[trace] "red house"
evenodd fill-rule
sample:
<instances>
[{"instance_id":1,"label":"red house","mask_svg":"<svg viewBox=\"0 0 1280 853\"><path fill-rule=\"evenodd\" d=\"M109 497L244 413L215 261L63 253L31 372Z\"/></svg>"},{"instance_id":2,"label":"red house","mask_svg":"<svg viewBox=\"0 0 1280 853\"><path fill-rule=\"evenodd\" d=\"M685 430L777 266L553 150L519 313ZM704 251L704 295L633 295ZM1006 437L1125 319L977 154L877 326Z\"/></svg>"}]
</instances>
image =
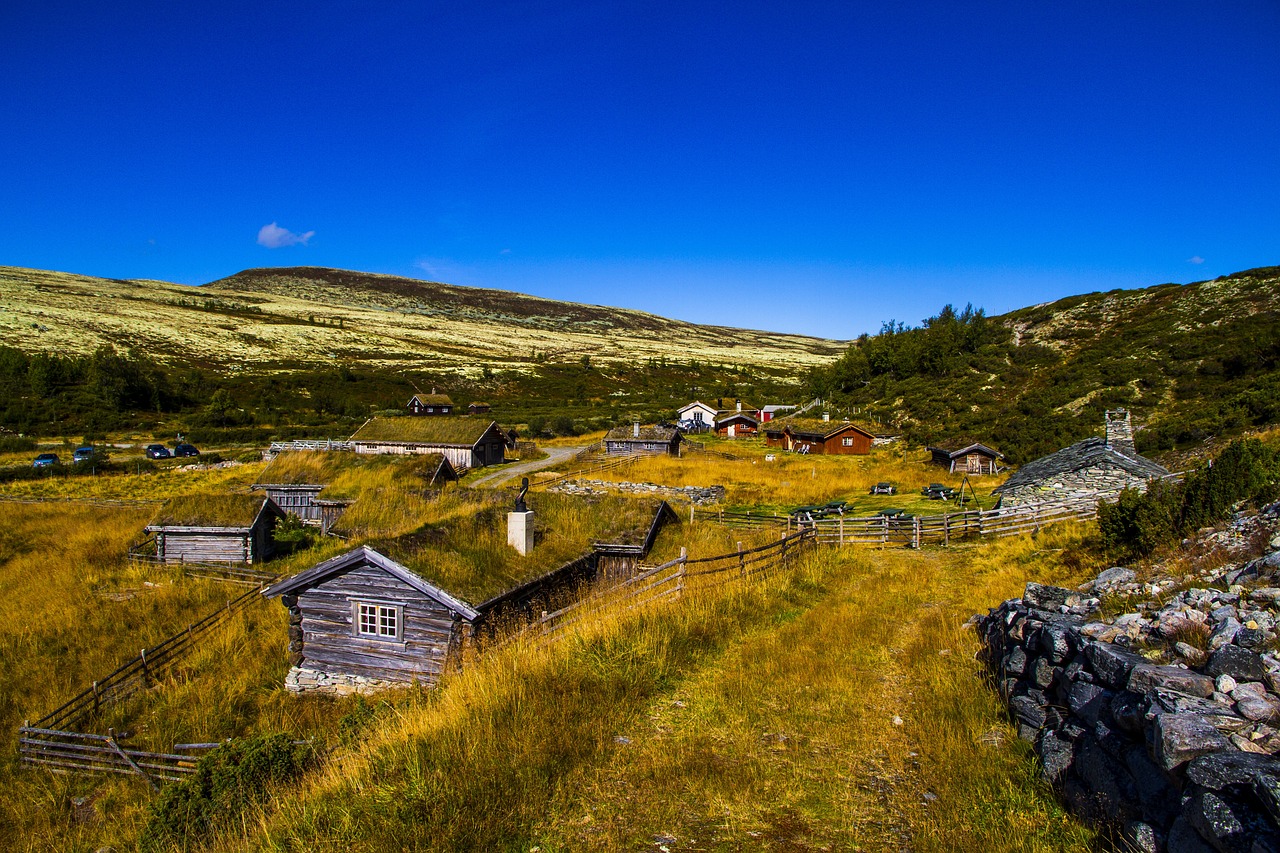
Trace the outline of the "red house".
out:
<instances>
[{"instance_id":1,"label":"red house","mask_svg":"<svg viewBox=\"0 0 1280 853\"><path fill-rule=\"evenodd\" d=\"M822 419L787 418L771 421L764 428L766 446L783 448L788 451L809 454L838 455L869 455L875 435L862 427L846 421L839 422Z\"/></svg>"}]
</instances>

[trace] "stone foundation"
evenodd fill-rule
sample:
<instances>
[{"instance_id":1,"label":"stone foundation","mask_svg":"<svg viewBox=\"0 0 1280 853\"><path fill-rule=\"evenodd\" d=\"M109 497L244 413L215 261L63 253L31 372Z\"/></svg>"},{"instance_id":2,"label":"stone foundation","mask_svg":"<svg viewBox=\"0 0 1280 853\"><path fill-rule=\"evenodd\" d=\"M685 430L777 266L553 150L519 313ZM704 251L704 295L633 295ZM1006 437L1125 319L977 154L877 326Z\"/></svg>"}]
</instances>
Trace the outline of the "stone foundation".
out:
<instances>
[{"instance_id":1,"label":"stone foundation","mask_svg":"<svg viewBox=\"0 0 1280 853\"><path fill-rule=\"evenodd\" d=\"M548 491L587 496L622 492L628 494L644 495L702 505L719 502L725 496L725 487L721 486L698 487L694 486L682 487L672 487L646 483L637 483L579 479L568 481L549 487Z\"/></svg>"},{"instance_id":2,"label":"stone foundation","mask_svg":"<svg viewBox=\"0 0 1280 853\"><path fill-rule=\"evenodd\" d=\"M405 683L389 681L342 673L329 673L303 667L293 666L285 678L285 689L295 693L314 692L343 696L355 694L369 695L383 690L407 687Z\"/></svg>"}]
</instances>

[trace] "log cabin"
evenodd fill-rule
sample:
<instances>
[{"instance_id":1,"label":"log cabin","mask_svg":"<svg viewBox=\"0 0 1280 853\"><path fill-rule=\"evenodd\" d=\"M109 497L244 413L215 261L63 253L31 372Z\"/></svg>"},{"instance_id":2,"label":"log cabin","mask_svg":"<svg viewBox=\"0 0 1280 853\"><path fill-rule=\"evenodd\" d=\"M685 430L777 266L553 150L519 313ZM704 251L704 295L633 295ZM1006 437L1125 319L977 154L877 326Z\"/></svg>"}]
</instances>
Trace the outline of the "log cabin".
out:
<instances>
[{"instance_id":1,"label":"log cabin","mask_svg":"<svg viewBox=\"0 0 1280 853\"><path fill-rule=\"evenodd\" d=\"M157 559L161 562L208 562L253 564L270 559L276 549L272 535L276 522L286 515L266 494L233 495L215 494L197 494L174 498L168 501L145 530L155 537Z\"/></svg>"},{"instance_id":2,"label":"log cabin","mask_svg":"<svg viewBox=\"0 0 1280 853\"><path fill-rule=\"evenodd\" d=\"M757 435L759 427L759 421L754 417L744 412L735 412L718 418L715 422L715 431L718 436L730 438L738 438L753 437Z\"/></svg>"},{"instance_id":3,"label":"log cabin","mask_svg":"<svg viewBox=\"0 0 1280 853\"><path fill-rule=\"evenodd\" d=\"M430 394L414 394L406 405L409 414L416 416L435 416L452 414L455 405L447 394L437 394L434 387Z\"/></svg>"},{"instance_id":4,"label":"log cabin","mask_svg":"<svg viewBox=\"0 0 1280 853\"><path fill-rule=\"evenodd\" d=\"M432 687L447 669L461 666L464 651L502 627L520 622L566 600L577 588L606 572L615 580L621 560L632 569L654 544L659 528L678 517L667 503L613 502L609 508L628 506L601 516L608 525L632 525L635 529L608 543L585 544L582 554L549 570L533 558L514 558L511 565L497 568L487 563L459 572L457 561L424 547L421 533L363 544L263 590L264 597L280 599L289 612L290 671L284 685L293 692L364 693L411 683Z\"/></svg>"},{"instance_id":5,"label":"log cabin","mask_svg":"<svg viewBox=\"0 0 1280 853\"><path fill-rule=\"evenodd\" d=\"M931 454L930 463L948 468L948 472L972 475L995 474L999 472L999 464L1005 457L999 451L979 442L960 440L937 446L930 446L925 449Z\"/></svg>"},{"instance_id":6,"label":"log cabin","mask_svg":"<svg viewBox=\"0 0 1280 853\"><path fill-rule=\"evenodd\" d=\"M665 454L679 456L679 447L682 437L678 429L672 426L660 425L642 425L637 422L632 425L615 427L607 433L604 440L606 455L651 454Z\"/></svg>"},{"instance_id":7,"label":"log cabin","mask_svg":"<svg viewBox=\"0 0 1280 853\"><path fill-rule=\"evenodd\" d=\"M826 419L792 418L770 420L764 428L767 447L778 447L791 452L826 455L860 455L869 454L876 436L869 430L847 421L839 422Z\"/></svg>"},{"instance_id":8,"label":"log cabin","mask_svg":"<svg viewBox=\"0 0 1280 853\"><path fill-rule=\"evenodd\" d=\"M441 418L373 417L349 438L356 454L423 455L437 453L446 457L454 470L500 464L505 461L507 437L494 421L478 420L467 418Z\"/></svg>"}]
</instances>

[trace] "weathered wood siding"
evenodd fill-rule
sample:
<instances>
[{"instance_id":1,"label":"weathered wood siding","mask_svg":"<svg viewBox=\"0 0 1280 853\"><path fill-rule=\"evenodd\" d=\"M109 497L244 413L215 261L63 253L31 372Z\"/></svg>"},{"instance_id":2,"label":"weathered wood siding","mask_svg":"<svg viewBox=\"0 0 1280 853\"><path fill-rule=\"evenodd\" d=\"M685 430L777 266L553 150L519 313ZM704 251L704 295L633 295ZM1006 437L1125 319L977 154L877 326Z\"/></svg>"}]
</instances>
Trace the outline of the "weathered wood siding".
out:
<instances>
[{"instance_id":1,"label":"weathered wood siding","mask_svg":"<svg viewBox=\"0 0 1280 853\"><path fill-rule=\"evenodd\" d=\"M321 519L321 508L314 503L314 499L324 487L320 485L292 486L284 486L266 485L263 491L286 513L296 514L300 519L310 521L317 521Z\"/></svg>"},{"instance_id":2,"label":"weathered wood siding","mask_svg":"<svg viewBox=\"0 0 1280 853\"><path fill-rule=\"evenodd\" d=\"M434 684L461 640L462 626L452 612L431 598L376 567L360 566L298 594L297 604L302 616L302 666L323 671L346 673L393 681ZM395 641L355 636L353 604L356 599L402 606L401 640Z\"/></svg>"},{"instance_id":3,"label":"weathered wood siding","mask_svg":"<svg viewBox=\"0 0 1280 853\"><path fill-rule=\"evenodd\" d=\"M666 453L672 455L678 455L678 442L673 441L641 440L607 440L606 445L606 455L647 454Z\"/></svg>"},{"instance_id":4,"label":"weathered wood siding","mask_svg":"<svg viewBox=\"0 0 1280 853\"><path fill-rule=\"evenodd\" d=\"M423 455L437 453L443 454L456 469L482 467L488 465L501 464L505 459L505 443L499 438L487 438L473 448L427 444L367 441L354 441L355 453L366 454Z\"/></svg>"},{"instance_id":5,"label":"weathered wood siding","mask_svg":"<svg viewBox=\"0 0 1280 853\"><path fill-rule=\"evenodd\" d=\"M247 530L237 533L215 533L157 532L157 558L163 562L214 562L251 563L266 559L268 555Z\"/></svg>"}]
</instances>

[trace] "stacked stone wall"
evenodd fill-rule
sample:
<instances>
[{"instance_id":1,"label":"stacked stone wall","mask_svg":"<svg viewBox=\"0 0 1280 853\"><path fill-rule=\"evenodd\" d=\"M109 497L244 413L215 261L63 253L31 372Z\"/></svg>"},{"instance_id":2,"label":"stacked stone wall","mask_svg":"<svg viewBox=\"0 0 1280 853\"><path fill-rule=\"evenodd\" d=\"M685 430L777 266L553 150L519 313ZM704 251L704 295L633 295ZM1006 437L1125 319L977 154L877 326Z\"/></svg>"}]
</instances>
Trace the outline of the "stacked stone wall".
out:
<instances>
[{"instance_id":1,"label":"stacked stone wall","mask_svg":"<svg viewBox=\"0 0 1280 853\"><path fill-rule=\"evenodd\" d=\"M599 480L575 479L549 486L548 491L584 496L601 495L620 492L630 494L658 497L665 499L701 505L719 502L725 496L725 487L721 486L698 487L694 486L680 487L672 487L649 483L616 482Z\"/></svg>"},{"instance_id":2,"label":"stacked stone wall","mask_svg":"<svg viewBox=\"0 0 1280 853\"><path fill-rule=\"evenodd\" d=\"M1077 591L1029 584L1022 598L1009 600L976 621L987 664L1020 736L1034 747L1043 775L1073 812L1090 822L1113 829L1132 850L1181 852L1280 850L1280 760L1272 756L1280 750L1280 659L1276 655L1280 549L1201 579L1206 585L1169 589L1169 581L1139 583L1133 570L1113 567ZM1132 612L1104 617L1099 610L1101 600L1145 595L1149 598Z\"/></svg>"},{"instance_id":3,"label":"stacked stone wall","mask_svg":"<svg viewBox=\"0 0 1280 853\"><path fill-rule=\"evenodd\" d=\"M1130 487L1145 492L1148 483L1147 479L1133 474L1116 465L1100 464L1091 467L1062 473L1053 477L1047 482L1033 483L1007 490L1002 495L1002 504L1008 505L1055 500L1067 500L1080 497L1093 496L1100 492L1111 494Z\"/></svg>"}]
</instances>

